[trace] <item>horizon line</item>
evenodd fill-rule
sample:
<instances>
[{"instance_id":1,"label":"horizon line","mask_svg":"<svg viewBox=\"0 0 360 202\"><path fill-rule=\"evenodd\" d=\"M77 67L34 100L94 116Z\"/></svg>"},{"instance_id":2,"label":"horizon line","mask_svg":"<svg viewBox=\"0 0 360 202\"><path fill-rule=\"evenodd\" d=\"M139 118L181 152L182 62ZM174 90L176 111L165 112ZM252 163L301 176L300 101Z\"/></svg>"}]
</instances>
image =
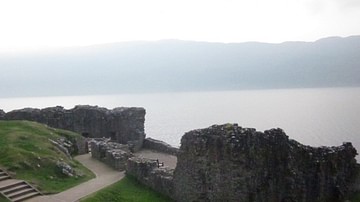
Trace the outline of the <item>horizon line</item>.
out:
<instances>
[{"instance_id":1,"label":"horizon line","mask_svg":"<svg viewBox=\"0 0 360 202\"><path fill-rule=\"evenodd\" d=\"M61 46L57 45L51 46L52 45L46 46L39 46L19 47L6 50L0 50L0 54L10 54L33 53L37 53L47 51L57 51L67 49L71 49L101 46L111 45L115 44L138 43L155 43L167 41L193 42L200 43L226 44L234 44L255 43L272 44L277 45L275 44L292 43L313 43L324 39L335 38L342 38L340 39L355 37L359 37L360 34L355 35L339 36L335 36L335 35L319 38L315 40L287 40L279 42L271 42L250 40L248 41L237 41L232 42L216 41L190 40L184 39L168 38L152 40L129 40L109 42L78 45L67 45Z\"/></svg>"}]
</instances>

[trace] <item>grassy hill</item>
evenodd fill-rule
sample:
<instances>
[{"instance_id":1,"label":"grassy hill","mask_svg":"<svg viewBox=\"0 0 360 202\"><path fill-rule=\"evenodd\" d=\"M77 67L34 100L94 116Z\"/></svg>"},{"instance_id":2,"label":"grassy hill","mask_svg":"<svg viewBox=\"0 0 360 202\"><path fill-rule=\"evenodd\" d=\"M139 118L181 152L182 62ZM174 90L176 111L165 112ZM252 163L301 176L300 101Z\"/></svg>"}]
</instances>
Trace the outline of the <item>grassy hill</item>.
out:
<instances>
[{"instance_id":1,"label":"grassy hill","mask_svg":"<svg viewBox=\"0 0 360 202\"><path fill-rule=\"evenodd\" d=\"M14 178L26 180L36 186L41 191L44 193L53 193L60 192L90 179L94 177L94 174L75 160L71 159L52 144L50 143L49 139L56 139L62 137L72 138L78 136L78 134L68 131L51 128L45 125L33 122L25 121L0 121L0 167L6 169L10 174ZM75 169L79 176L69 177L64 175L56 165L57 161L63 161Z\"/></svg>"}]
</instances>

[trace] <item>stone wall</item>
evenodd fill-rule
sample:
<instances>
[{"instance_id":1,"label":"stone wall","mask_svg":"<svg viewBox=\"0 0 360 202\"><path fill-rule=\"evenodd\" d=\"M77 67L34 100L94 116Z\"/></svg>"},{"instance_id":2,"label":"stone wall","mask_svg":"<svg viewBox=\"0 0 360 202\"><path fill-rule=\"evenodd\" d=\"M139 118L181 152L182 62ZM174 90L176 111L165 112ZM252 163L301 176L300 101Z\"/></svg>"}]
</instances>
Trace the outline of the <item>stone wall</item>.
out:
<instances>
[{"instance_id":1,"label":"stone wall","mask_svg":"<svg viewBox=\"0 0 360 202\"><path fill-rule=\"evenodd\" d=\"M169 155L174 155L176 156L178 154L179 150L178 148L173 147L170 145L162 141L151 138L147 138L144 140L143 147L143 148L158 151L164 153L171 154Z\"/></svg>"},{"instance_id":2,"label":"stone wall","mask_svg":"<svg viewBox=\"0 0 360 202\"><path fill-rule=\"evenodd\" d=\"M174 180L175 200L180 201L265 201L275 202L286 201L343 201L351 190L349 188L356 175L356 162L355 157L357 153L351 143L346 143L338 147L313 147L305 146L293 140L289 140L287 135L280 129L274 129L263 132L258 132L254 129L242 128L234 124L216 125L205 129L190 131L182 137L177 166L174 173Z\"/></svg>"},{"instance_id":3,"label":"stone wall","mask_svg":"<svg viewBox=\"0 0 360 202\"><path fill-rule=\"evenodd\" d=\"M128 145L125 145L114 142L110 142L106 139L101 139L103 140L91 140L90 144L91 146L91 151L92 157L97 159L112 167L117 170L122 171L126 170L127 160L133 156L133 155L129 149Z\"/></svg>"},{"instance_id":4,"label":"stone wall","mask_svg":"<svg viewBox=\"0 0 360 202\"><path fill-rule=\"evenodd\" d=\"M174 170L166 167L159 167L157 161L155 160L136 157L131 157L133 158L128 159L126 171L126 174L134 177L143 184L144 184L150 187L154 190L167 196L172 197L174 196L174 187L173 174Z\"/></svg>"},{"instance_id":5,"label":"stone wall","mask_svg":"<svg viewBox=\"0 0 360 202\"><path fill-rule=\"evenodd\" d=\"M352 190L356 193L360 193L360 164L357 164L357 176L355 180L355 184L354 182L353 186L351 186Z\"/></svg>"},{"instance_id":6,"label":"stone wall","mask_svg":"<svg viewBox=\"0 0 360 202\"><path fill-rule=\"evenodd\" d=\"M0 120L4 119L5 115L5 113L1 108L0 110Z\"/></svg>"},{"instance_id":7,"label":"stone wall","mask_svg":"<svg viewBox=\"0 0 360 202\"><path fill-rule=\"evenodd\" d=\"M77 150L77 154L83 154L88 153L88 147L87 149L88 144L87 142L87 138L82 137L78 137L74 139L76 146Z\"/></svg>"},{"instance_id":8,"label":"stone wall","mask_svg":"<svg viewBox=\"0 0 360 202\"><path fill-rule=\"evenodd\" d=\"M9 112L4 115L3 119L10 120L28 120L46 124L52 127L73 131L81 134L85 137L97 138L108 137L117 142L123 144L128 144L135 151L139 150L142 146L143 141L145 137L144 129L145 113L145 108L116 108L112 110L95 106L77 106L73 109L67 110L62 107L58 106L42 109L26 108Z\"/></svg>"},{"instance_id":9,"label":"stone wall","mask_svg":"<svg viewBox=\"0 0 360 202\"><path fill-rule=\"evenodd\" d=\"M40 122L56 128L61 128L74 131L89 137L108 137L108 140L91 141L92 156L119 170L126 170L127 174L133 176L146 185L180 202L184 201L256 201L283 202L298 201L302 202L313 201L344 201L352 190L359 188L355 181L359 179L355 157L357 153L351 143L345 143L338 147L312 147L303 145L289 138L281 129L273 129L263 132L259 132L254 129L242 128L235 124L215 125L205 129L189 131L182 137L180 151L163 142L152 139L145 139L144 126L145 109L141 108L117 108L111 111L104 108L86 106L77 106L73 109L67 110L61 107L57 107L42 109L25 109L13 111L5 114L0 112L0 118L8 120L28 120ZM155 160L133 157L130 150L136 151L142 147L177 155L177 166L175 170L160 166Z\"/></svg>"},{"instance_id":10,"label":"stone wall","mask_svg":"<svg viewBox=\"0 0 360 202\"><path fill-rule=\"evenodd\" d=\"M159 164L158 160L134 157L127 145L123 145L118 143L112 142L105 138L98 138L90 140L91 150L92 157L101 161L117 170L121 171L126 170L126 174L134 177L140 182L165 195L172 197L174 196L174 192L173 175L174 170L167 167Z\"/></svg>"}]
</instances>

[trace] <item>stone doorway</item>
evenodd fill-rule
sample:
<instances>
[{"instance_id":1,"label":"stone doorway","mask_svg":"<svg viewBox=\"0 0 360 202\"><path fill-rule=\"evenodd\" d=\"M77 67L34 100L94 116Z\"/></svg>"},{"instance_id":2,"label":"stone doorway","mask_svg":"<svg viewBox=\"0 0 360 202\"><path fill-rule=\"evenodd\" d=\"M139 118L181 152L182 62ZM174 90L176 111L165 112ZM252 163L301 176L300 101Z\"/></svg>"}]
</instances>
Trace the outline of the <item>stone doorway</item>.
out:
<instances>
[{"instance_id":1,"label":"stone doorway","mask_svg":"<svg viewBox=\"0 0 360 202\"><path fill-rule=\"evenodd\" d=\"M86 132L81 133L82 136L86 138L89 138L90 137L90 133Z\"/></svg>"},{"instance_id":2,"label":"stone doorway","mask_svg":"<svg viewBox=\"0 0 360 202\"><path fill-rule=\"evenodd\" d=\"M117 139L116 132L110 132L110 137L112 141L116 141Z\"/></svg>"}]
</instances>

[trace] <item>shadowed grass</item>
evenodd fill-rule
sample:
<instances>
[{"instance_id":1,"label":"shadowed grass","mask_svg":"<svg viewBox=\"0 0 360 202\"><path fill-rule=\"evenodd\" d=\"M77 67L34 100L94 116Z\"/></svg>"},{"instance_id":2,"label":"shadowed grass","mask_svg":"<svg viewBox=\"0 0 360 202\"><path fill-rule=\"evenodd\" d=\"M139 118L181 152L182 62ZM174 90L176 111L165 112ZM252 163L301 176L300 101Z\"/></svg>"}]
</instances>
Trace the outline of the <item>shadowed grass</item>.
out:
<instances>
[{"instance_id":1,"label":"shadowed grass","mask_svg":"<svg viewBox=\"0 0 360 202\"><path fill-rule=\"evenodd\" d=\"M351 197L349 201L352 202L360 202L360 192L359 192L357 193L356 193Z\"/></svg>"},{"instance_id":2,"label":"shadowed grass","mask_svg":"<svg viewBox=\"0 0 360 202\"><path fill-rule=\"evenodd\" d=\"M8 200L0 194L0 202L11 202Z\"/></svg>"}]
</instances>

